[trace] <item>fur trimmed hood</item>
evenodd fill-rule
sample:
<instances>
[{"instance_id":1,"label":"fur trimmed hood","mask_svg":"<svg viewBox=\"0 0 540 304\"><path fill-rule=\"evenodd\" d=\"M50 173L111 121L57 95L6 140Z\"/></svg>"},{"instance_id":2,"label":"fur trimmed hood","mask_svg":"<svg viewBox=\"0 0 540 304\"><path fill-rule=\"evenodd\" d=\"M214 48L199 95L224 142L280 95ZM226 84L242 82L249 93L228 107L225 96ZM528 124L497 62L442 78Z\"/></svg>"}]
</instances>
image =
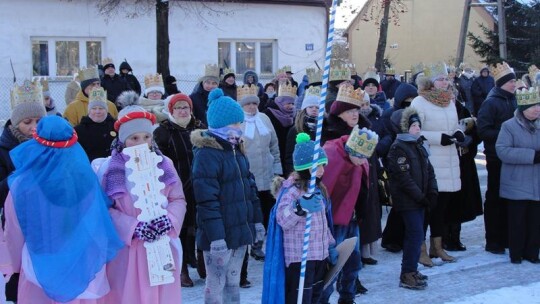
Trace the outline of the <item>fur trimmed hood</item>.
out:
<instances>
[{"instance_id":1,"label":"fur trimmed hood","mask_svg":"<svg viewBox=\"0 0 540 304\"><path fill-rule=\"evenodd\" d=\"M412 115L418 115L418 114L415 108L411 107L407 107L407 108L403 110L401 114L400 125L400 131L403 133L408 133L409 131L410 126L409 124L409 120Z\"/></svg>"},{"instance_id":2,"label":"fur trimmed hood","mask_svg":"<svg viewBox=\"0 0 540 304\"><path fill-rule=\"evenodd\" d=\"M275 176L272 181L271 188L271 192L272 196L277 199L280 191L283 185L286 180L283 177L279 176Z\"/></svg>"},{"instance_id":3,"label":"fur trimmed hood","mask_svg":"<svg viewBox=\"0 0 540 304\"><path fill-rule=\"evenodd\" d=\"M220 150L224 150L223 146L220 144L216 138L207 134L208 130L207 129L204 129L200 130L196 130L192 131L190 135L190 139L194 147L199 148L212 148Z\"/></svg>"}]
</instances>

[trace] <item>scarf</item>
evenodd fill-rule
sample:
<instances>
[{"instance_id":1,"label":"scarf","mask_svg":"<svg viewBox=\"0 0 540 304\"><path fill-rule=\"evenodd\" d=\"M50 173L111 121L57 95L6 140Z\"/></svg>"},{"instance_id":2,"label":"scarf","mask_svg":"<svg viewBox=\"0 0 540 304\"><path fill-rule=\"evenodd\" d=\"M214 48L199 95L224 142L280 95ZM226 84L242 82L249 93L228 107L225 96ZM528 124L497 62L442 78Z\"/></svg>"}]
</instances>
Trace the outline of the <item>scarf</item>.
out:
<instances>
[{"instance_id":1,"label":"scarf","mask_svg":"<svg viewBox=\"0 0 540 304\"><path fill-rule=\"evenodd\" d=\"M469 72L463 71L462 74L463 75L468 79L471 79L474 75L474 71Z\"/></svg>"},{"instance_id":2,"label":"scarf","mask_svg":"<svg viewBox=\"0 0 540 304\"><path fill-rule=\"evenodd\" d=\"M317 117L314 117L306 115L304 117L304 125L306 129L307 130L311 133L315 133L316 132L317 122Z\"/></svg>"},{"instance_id":3,"label":"scarf","mask_svg":"<svg viewBox=\"0 0 540 304\"><path fill-rule=\"evenodd\" d=\"M245 137L250 139L254 139L255 134L255 130L257 130L260 136L264 136L269 134L270 132L269 130L264 123L261 118L258 111L254 114L252 114L245 112L244 113L245 132Z\"/></svg>"},{"instance_id":4,"label":"scarf","mask_svg":"<svg viewBox=\"0 0 540 304\"><path fill-rule=\"evenodd\" d=\"M239 128L234 128L227 126L220 128L209 128L209 131L213 134L225 140L234 145L238 145L240 143L240 139L242 135L242 130L238 129Z\"/></svg>"},{"instance_id":5,"label":"scarf","mask_svg":"<svg viewBox=\"0 0 540 304\"><path fill-rule=\"evenodd\" d=\"M447 107L450 103L455 97L451 89L439 89L431 88L433 89L425 90L420 90L418 91L419 95L435 105L441 107Z\"/></svg>"},{"instance_id":6,"label":"scarf","mask_svg":"<svg viewBox=\"0 0 540 304\"><path fill-rule=\"evenodd\" d=\"M27 141L32 138L32 136L28 136L23 134L16 126L12 125L10 125L9 128L12 134L16 139L19 143L23 143L23 142Z\"/></svg>"},{"instance_id":7,"label":"scarf","mask_svg":"<svg viewBox=\"0 0 540 304\"><path fill-rule=\"evenodd\" d=\"M407 133L398 133L396 139L397 139L404 142L416 142L422 144L422 145L427 153L428 156L431 156L430 152L429 145L423 136L417 136Z\"/></svg>"},{"instance_id":8,"label":"scarf","mask_svg":"<svg viewBox=\"0 0 540 304\"><path fill-rule=\"evenodd\" d=\"M279 98L279 95L274 101L274 103L278 106L277 110L276 108L268 108L275 117L280 123L283 127L287 128L293 125L294 121L294 109L293 109L289 111L285 110L284 105L288 99L284 98Z\"/></svg>"}]
</instances>

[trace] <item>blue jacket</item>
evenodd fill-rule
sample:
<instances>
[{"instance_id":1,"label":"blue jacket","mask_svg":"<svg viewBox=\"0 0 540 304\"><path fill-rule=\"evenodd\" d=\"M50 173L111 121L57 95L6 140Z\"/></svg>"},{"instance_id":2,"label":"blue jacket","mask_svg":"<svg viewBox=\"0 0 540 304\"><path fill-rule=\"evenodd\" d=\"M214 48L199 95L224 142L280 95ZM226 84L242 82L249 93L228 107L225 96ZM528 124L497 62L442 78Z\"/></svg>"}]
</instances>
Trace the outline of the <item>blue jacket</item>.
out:
<instances>
[{"instance_id":1,"label":"blue jacket","mask_svg":"<svg viewBox=\"0 0 540 304\"><path fill-rule=\"evenodd\" d=\"M255 181L249 170L248 160L242 152L226 141L213 135L206 130L194 130L191 134L191 138L194 148L194 156L192 169L193 179L193 186L196 202L198 231L196 237L197 247L204 251L210 250L210 243L216 240L225 239L228 249L236 249L244 245L248 245L254 243L254 223L262 223L262 216Z\"/></svg>"}]
</instances>

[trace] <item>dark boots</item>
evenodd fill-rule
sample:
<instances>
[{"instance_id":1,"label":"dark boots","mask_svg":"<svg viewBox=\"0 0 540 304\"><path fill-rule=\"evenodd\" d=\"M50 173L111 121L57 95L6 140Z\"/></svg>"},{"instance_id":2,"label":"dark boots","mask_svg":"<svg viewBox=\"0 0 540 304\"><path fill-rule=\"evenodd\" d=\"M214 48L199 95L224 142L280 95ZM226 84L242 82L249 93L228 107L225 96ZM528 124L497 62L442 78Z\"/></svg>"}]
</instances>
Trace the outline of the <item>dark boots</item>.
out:
<instances>
[{"instance_id":1,"label":"dark boots","mask_svg":"<svg viewBox=\"0 0 540 304\"><path fill-rule=\"evenodd\" d=\"M247 275L248 275L247 271L248 265L249 256L248 255L247 248L246 250L242 266L241 271L240 278L240 282L239 286L242 288L247 288L251 287L251 282L247 280Z\"/></svg>"},{"instance_id":2,"label":"dark boots","mask_svg":"<svg viewBox=\"0 0 540 304\"><path fill-rule=\"evenodd\" d=\"M197 271L201 279L205 279L206 277L206 272L204 260L203 251L201 250L197 250Z\"/></svg>"},{"instance_id":3,"label":"dark boots","mask_svg":"<svg viewBox=\"0 0 540 304\"><path fill-rule=\"evenodd\" d=\"M182 264L181 275L181 286L184 287L193 287L194 285L194 284L189 275L188 266L187 268L187 263L183 262Z\"/></svg>"},{"instance_id":4,"label":"dark boots","mask_svg":"<svg viewBox=\"0 0 540 304\"><path fill-rule=\"evenodd\" d=\"M260 261L264 261L265 257L265 253L262 250L263 245L263 241L259 241L251 245L251 250L250 255L256 260Z\"/></svg>"},{"instance_id":5,"label":"dark boots","mask_svg":"<svg viewBox=\"0 0 540 304\"><path fill-rule=\"evenodd\" d=\"M447 250L448 251L465 251L466 249L465 245L462 244L460 240L461 224L448 224L446 228L445 235L443 239L443 248Z\"/></svg>"}]
</instances>

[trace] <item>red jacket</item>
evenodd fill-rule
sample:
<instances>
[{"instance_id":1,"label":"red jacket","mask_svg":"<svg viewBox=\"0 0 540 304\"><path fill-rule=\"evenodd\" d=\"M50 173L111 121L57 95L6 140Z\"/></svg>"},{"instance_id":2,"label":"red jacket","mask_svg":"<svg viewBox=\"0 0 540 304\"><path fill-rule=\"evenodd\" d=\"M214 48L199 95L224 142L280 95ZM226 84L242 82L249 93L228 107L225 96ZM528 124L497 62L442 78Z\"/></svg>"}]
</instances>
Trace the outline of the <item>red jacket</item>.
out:
<instances>
[{"instance_id":1,"label":"red jacket","mask_svg":"<svg viewBox=\"0 0 540 304\"><path fill-rule=\"evenodd\" d=\"M332 202L332 209L334 225L341 225L345 226L349 224L355 208L361 188L362 180L369 178L369 165L367 162L360 166L356 166L350 161L349 156L345 150L344 146L349 136L349 134L336 139L327 141L323 147L329 161L324 173L322 180L328 191Z\"/></svg>"}]
</instances>

